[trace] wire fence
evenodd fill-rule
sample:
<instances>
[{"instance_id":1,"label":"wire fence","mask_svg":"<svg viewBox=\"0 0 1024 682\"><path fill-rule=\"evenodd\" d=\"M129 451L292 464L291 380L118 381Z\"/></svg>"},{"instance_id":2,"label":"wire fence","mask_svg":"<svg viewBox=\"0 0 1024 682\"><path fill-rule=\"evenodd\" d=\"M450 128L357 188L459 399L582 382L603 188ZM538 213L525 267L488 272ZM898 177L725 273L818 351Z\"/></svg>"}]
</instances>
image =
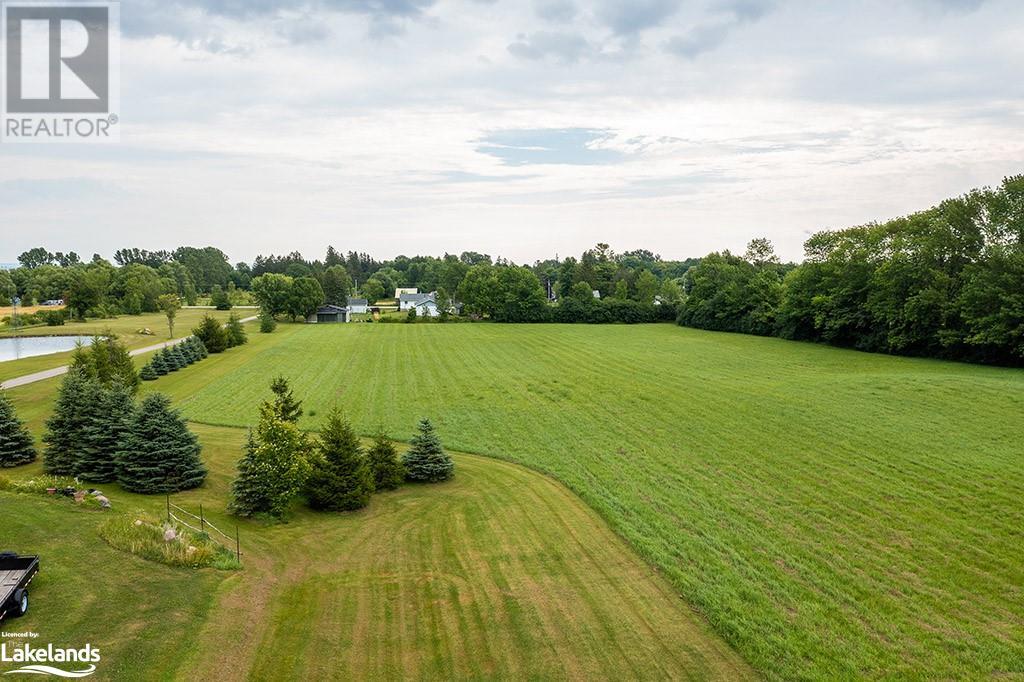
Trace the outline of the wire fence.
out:
<instances>
[{"instance_id":1,"label":"wire fence","mask_svg":"<svg viewBox=\"0 0 1024 682\"><path fill-rule=\"evenodd\" d=\"M206 534L230 551L233 543L237 561L241 562L240 542L238 528L236 524L234 537L228 535L218 528L206 518L201 503L199 507L199 514L197 515L175 504L171 503L168 495L166 499L168 522L176 522L196 532ZM181 514L185 515L198 522L198 527L189 523L175 513L175 510ZM213 535L211 531L218 535Z\"/></svg>"}]
</instances>

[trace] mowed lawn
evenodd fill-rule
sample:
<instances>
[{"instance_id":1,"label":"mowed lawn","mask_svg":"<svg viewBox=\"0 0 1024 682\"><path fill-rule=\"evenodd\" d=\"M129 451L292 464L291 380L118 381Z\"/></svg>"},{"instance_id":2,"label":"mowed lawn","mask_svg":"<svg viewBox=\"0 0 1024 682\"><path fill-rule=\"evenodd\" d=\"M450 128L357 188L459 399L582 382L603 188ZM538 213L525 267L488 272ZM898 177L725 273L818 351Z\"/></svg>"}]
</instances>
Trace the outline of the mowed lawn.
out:
<instances>
[{"instance_id":1,"label":"mowed lawn","mask_svg":"<svg viewBox=\"0 0 1024 682\"><path fill-rule=\"evenodd\" d=\"M755 667L774 678L971 677L1024 673L1024 449L1024 372L866 354L786 341L683 329L670 325L625 326L352 324L335 326L285 326L242 351L247 357L218 360L190 385L166 383L192 420L223 424L250 425L272 375L288 375L312 415L303 425L314 429L333 405L342 406L363 434L383 423L392 434L407 440L420 416L433 418L449 447L522 462L564 481L667 576L686 599Z\"/></svg>"},{"instance_id":2,"label":"mowed lawn","mask_svg":"<svg viewBox=\"0 0 1024 682\"><path fill-rule=\"evenodd\" d=\"M91 335L113 333L131 349L141 348L167 341L169 331L165 315L161 313L146 313L141 315L127 315L106 319L91 319L84 322L70 321L60 326L37 326L18 330L16 335L22 337L59 335L64 336ZM0 382L13 378L65 365L71 360L72 351L0 362ZM178 312L175 325L175 338L188 336L204 315L208 314L226 322L231 312L201 309L183 309ZM236 311L240 317L245 318L255 314L253 310L243 309ZM16 336L10 329L0 330L0 339ZM138 333L146 329L152 331L151 335Z\"/></svg>"},{"instance_id":3,"label":"mowed lawn","mask_svg":"<svg viewBox=\"0 0 1024 682\"><path fill-rule=\"evenodd\" d=\"M375 496L367 509L350 514L321 514L299 509L286 525L240 522L244 569L240 571L170 569L109 548L96 534L104 513L77 511L68 501L0 493L0 546L43 555L43 572L34 585L31 615L4 624L5 629L31 629L56 646L94 644L104 656L94 679L260 680L437 679L752 679L755 673L606 524L567 489L528 469L489 458L456 454L457 477L444 484L410 486ZM196 426L211 474L204 488L173 496L175 503L196 511L202 502L210 520L231 532L236 521L222 513L245 436L243 429ZM140 508L155 516L163 512L164 498L132 495L106 484L117 514ZM34 465L4 473L30 477L39 467Z\"/></svg>"}]
</instances>

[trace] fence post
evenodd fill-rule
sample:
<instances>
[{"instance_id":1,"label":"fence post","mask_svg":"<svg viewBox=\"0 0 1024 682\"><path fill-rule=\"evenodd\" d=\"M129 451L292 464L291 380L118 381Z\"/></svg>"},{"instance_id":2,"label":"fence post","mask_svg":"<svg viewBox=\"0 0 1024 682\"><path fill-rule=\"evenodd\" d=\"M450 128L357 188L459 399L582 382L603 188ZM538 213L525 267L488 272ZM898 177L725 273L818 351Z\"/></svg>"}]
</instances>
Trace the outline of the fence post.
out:
<instances>
[{"instance_id":1,"label":"fence post","mask_svg":"<svg viewBox=\"0 0 1024 682\"><path fill-rule=\"evenodd\" d=\"M203 511L203 507L201 503L199 506L200 511L201 529L202 532L205 532L205 519Z\"/></svg>"},{"instance_id":2,"label":"fence post","mask_svg":"<svg viewBox=\"0 0 1024 682\"><path fill-rule=\"evenodd\" d=\"M240 564L240 549L239 536L238 527L236 524L236 558Z\"/></svg>"},{"instance_id":3,"label":"fence post","mask_svg":"<svg viewBox=\"0 0 1024 682\"><path fill-rule=\"evenodd\" d=\"M167 520L167 523L170 524L171 522L171 515L169 499L169 494L167 494L166 497Z\"/></svg>"}]
</instances>

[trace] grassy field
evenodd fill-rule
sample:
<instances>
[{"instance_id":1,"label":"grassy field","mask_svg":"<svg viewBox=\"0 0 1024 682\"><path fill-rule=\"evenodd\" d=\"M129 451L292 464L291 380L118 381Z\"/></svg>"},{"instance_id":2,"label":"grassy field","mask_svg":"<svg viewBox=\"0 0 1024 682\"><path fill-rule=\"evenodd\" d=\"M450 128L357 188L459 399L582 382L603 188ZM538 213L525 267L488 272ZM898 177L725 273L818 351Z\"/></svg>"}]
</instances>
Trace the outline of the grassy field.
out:
<instances>
[{"instance_id":1,"label":"grassy field","mask_svg":"<svg viewBox=\"0 0 1024 682\"><path fill-rule=\"evenodd\" d=\"M168 340L168 330L166 318L162 313L148 313L136 316L122 316L110 319L93 319L83 322L69 321L63 326L38 326L18 331L18 336L79 335L103 334L109 332L116 334L131 349L145 347ZM71 352L65 352L0 362L0 381L64 365L70 361ZM226 321L230 313L212 310L184 309L178 312L175 327L175 337L187 336L205 314L209 313L218 319ZM237 312L243 318L253 314L250 310L241 310ZM10 330L2 330L0 338L14 336ZM148 328L153 335L137 333Z\"/></svg>"},{"instance_id":2,"label":"grassy field","mask_svg":"<svg viewBox=\"0 0 1024 682\"><path fill-rule=\"evenodd\" d=\"M1024 671L1024 534L1024 490L1020 428L1024 420L1024 372L865 354L785 341L681 329L670 325L622 326L360 325L283 328L236 355L209 364L201 380L173 391L192 420L249 425L271 375L285 373L315 416L305 422L313 428L333 404L342 405L365 434L383 422L396 437L408 438L418 417L431 416L450 447L522 462L564 481L651 561L747 660L771 677L792 679L918 676L973 678Z\"/></svg>"},{"instance_id":3,"label":"grassy field","mask_svg":"<svg viewBox=\"0 0 1024 682\"><path fill-rule=\"evenodd\" d=\"M3 629L31 629L58 645L94 643L104 656L95 679L263 680L302 679L498 679L511 677L541 679L752 679L753 673L680 599L668 582L654 574L598 516L565 488L527 469L487 458L456 454L457 479L445 484L407 487L374 497L369 509L353 514L319 514L299 510L288 524L267 527L255 522L241 523L244 570L230 573L168 569L110 549L96 535L103 512L79 512L66 501L0 493L0 546L42 553L44 571L34 585L31 615L5 624ZM235 522L221 513L244 437L241 429L197 426L211 474L204 488L175 496L175 502L195 510L202 503L213 521L230 530ZM140 497L104 485L118 511L140 508L159 515L164 499ZM15 471L18 476L30 476L40 468L38 464Z\"/></svg>"},{"instance_id":4,"label":"grassy field","mask_svg":"<svg viewBox=\"0 0 1024 682\"><path fill-rule=\"evenodd\" d=\"M32 641L32 646L82 647L87 642L100 649L102 660L95 678L125 680L158 679L161 669L175 670L179 664L180 652L197 647L195 623L204 621L222 576L210 571L196 572L172 569L110 548L99 537L96 529L106 514L79 510L67 501L0 492L0 549L43 554L40 573L30 586L31 604L27 617L3 621L2 630L15 632L36 631L41 639ZM16 666L0 664L4 671Z\"/></svg>"}]
</instances>

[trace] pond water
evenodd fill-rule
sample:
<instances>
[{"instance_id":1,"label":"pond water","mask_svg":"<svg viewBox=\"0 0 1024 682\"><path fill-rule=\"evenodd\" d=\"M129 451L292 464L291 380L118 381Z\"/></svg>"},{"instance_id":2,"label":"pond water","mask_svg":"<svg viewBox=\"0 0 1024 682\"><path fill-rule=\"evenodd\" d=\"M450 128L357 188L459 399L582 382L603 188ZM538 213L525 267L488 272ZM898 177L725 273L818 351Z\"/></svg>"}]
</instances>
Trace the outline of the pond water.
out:
<instances>
[{"instance_id":1,"label":"pond water","mask_svg":"<svg viewBox=\"0 0 1024 682\"><path fill-rule=\"evenodd\" d=\"M0 362L73 350L78 343L89 345L93 339L88 336L50 336L48 337L8 337L0 338Z\"/></svg>"}]
</instances>

